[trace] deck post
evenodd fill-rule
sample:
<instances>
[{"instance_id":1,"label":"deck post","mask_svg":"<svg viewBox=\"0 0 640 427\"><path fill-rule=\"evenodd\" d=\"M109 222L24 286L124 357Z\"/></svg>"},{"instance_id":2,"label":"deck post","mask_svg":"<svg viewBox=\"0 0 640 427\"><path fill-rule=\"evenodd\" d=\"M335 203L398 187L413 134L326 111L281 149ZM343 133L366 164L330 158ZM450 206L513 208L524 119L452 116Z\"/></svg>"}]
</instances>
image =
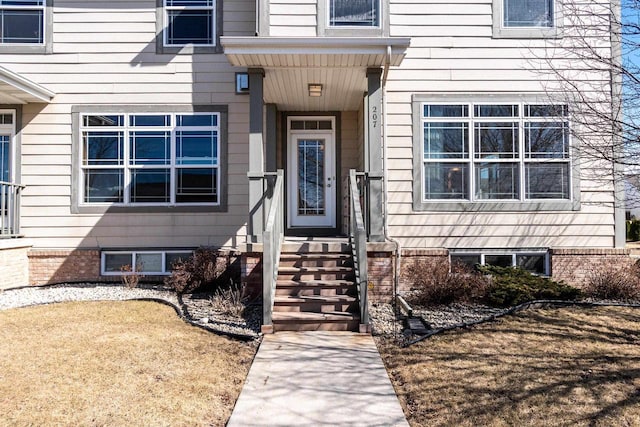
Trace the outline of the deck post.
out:
<instances>
[{"instance_id":1,"label":"deck post","mask_svg":"<svg viewBox=\"0 0 640 427\"><path fill-rule=\"evenodd\" d=\"M368 218L369 234L369 241L376 242L384 241L383 220L382 214L383 210L383 192L382 127L382 93L381 82L382 68L367 68L368 90L368 118L366 122L368 125L368 139L365 144L368 168L367 172L369 183L368 206L365 207Z\"/></svg>"},{"instance_id":2,"label":"deck post","mask_svg":"<svg viewBox=\"0 0 640 427\"><path fill-rule=\"evenodd\" d=\"M248 69L249 78L250 100L249 169L248 173L249 183L249 210L248 233L248 241L252 242L256 242L261 240L264 229L264 215L265 215L263 203L264 185L264 157L263 134L263 116L264 112L263 89L264 70L260 68Z\"/></svg>"}]
</instances>

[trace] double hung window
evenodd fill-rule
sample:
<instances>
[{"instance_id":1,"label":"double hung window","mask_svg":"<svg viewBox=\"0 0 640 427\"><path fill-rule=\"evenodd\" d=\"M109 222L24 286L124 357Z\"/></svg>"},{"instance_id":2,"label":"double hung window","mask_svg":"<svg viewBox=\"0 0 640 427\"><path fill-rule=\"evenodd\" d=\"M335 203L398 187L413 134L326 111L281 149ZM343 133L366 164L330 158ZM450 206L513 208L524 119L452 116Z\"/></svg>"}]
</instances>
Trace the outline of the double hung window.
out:
<instances>
[{"instance_id":1,"label":"double hung window","mask_svg":"<svg viewBox=\"0 0 640 427\"><path fill-rule=\"evenodd\" d=\"M0 44L15 44L22 45L27 44L36 45L40 45L44 43L45 13L45 0L0 0Z\"/></svg>"},{"instance_id":2,"label":"double hung window","mask_svg":"<svg viewBox=\"0 0 640 427\"><path fill-rule=\"evenodd\" d=\"M329 0L329 25L332 27L378 27L380 24L380 0Z\"/></svg>"},{"instance_id":3,"label":"double hung window","mask_svg":"<svg viewBox=\"0 0 640 427\"><path fill-rule=\"evenodd\" d=\"M190 45L199 46L215 46L216 42L216 12L215 8L216 0L163 0L165 17L164 45L169 47Z\"/></svg>"},{"instance_id":4,"label":"double hung window","mask_svg":"<svg viewBox=\"0 0 640 427\"><path fill-rule=\"evenodd\" d=\"M566 106L511 103L499 104L439 104L423 103L421 115L422 139L422 202L438 200L490 201L567 200L571 198L568 113Z\"/></svg>"},{"instance_id":5,"label":"double hung window","mask_svg":"<svg viewBox=\"0 0 640 427\"><path fill-rule=\"evenodd\" d=\"M220 142L219 113L155 114L89 114L81 116L81 156L82 204L159 205L189 204L196 205L218 205L220 201Z\"/></svg>"}]
</instances>

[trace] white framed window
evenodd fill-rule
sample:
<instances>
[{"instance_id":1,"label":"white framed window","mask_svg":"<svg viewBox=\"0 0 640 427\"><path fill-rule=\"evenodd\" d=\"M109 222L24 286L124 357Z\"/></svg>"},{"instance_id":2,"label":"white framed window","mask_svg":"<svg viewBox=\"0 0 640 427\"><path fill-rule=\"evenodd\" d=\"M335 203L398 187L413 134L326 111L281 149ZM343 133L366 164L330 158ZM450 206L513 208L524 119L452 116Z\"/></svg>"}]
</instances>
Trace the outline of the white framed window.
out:
<instances>
[{"instance_id":1,"label":"white framed window","mask_svg":"<svg viewBox=\"0 0 640 427\"><path fill-rule=\"evenodd\" d=\"M45 42L45 18L46 0L0 0L0 44L33 45L43 45Z\"/></svg>"},{"instance_id":2,"label":"white framed window","mask_svg":"<svg viewBox=\"0 0 640 427\"><path fill-rule=\"evenodd\" d=\"M503 251L450 251L450 262L460 262L472 266L477 264L484 265L491 265L501 267L517 267L535 274L548 275L549 269L549 260L547 251L536 250L512 251L507 250Z\"/></svg>"},{"instance_id":3,"label":"white framed window","mask_svg":"<svg viewBox=\"0 0 640 427\"><path fill-rule=\"evenodd\" d=\"M420 154L422 161L421 202L450 201L485 202L508 201L521 202L545 200L570 200L572 196L569 122L567 106L559 105L516 103L464 103L424 102L420 104L420 123L421 135Z\"/></svg>"},{"instance_id":4,"label":"white framed window","mask_svg":"<svg viewBox=\"0 0 640 427\"><path fill-rule=\"evenodd\" d=\"M189 45L208 47L216 46L216 0L163 0L164 18L165 27L163 32L164 36L163 45L169 47L177 47Z\"/></svg>"},{"instance_id":5,"label":"white framed window","mask_svg":"<svg viewBox=\"0 0 640 427\"><path fill-rule=\"evenodd\" d=\"M192 255L192 251L178 250L165 250L161 251L105 251L101 252L101 275L106 276L119 276L138 273L148 275L167 275L171 273L173 264L179 260L185 261Z\"/></svg>"},{"instance_id":6,"label":"white framed window","mask_svg":"<svg viewBox=\"0 0 640 427\"><path fill-rule=\"evenodd\" d=\"M16 158L14 141L15 137L15 130L16 114L15 110L0 110L0 181L12 183L15 179L15 167L14 163Z\"/></svg>"},{"instance_id":7,"label":"white framed window","mask_svg":"<svg viewBox=\"0 0 640 427\"><path fill-rule=\"evenodd\" d=\"M188 113L118 113L80 114L80 205L162 206L185 205L202 205L219 206L221 186L220 155L220 112L192 112Z\"/></svg>"},{"instance_id":8,"label":"white framed window","mask_svg":"<svg viewBox=\"0 0 640 427\"><path fill-rule=\"evenodd\" d=\"M493 0L493 38L557 38L562 36L563 24L563 11L562 2L558 0Z\"/></svg>"},{"instance_id":9,"label":"white framed window","mask_svg":"<svg viewBox=\"0 0 640 427\"><path fill-rule=\"evenodd\" d=\"M380 0L329 0L328 15L328 19L329 27L380 27Z\"/></svg>"},{"instance_id":10,"label":"white framed window","mask_svg":"<svg viewBox=\"0 0 640 427\"><path fill-rule=\"evenodd\" d=\"M504 27L530 27L549 28L554 26L554 0L504 0L502 23Z\"/></svg>"}]
</instances>

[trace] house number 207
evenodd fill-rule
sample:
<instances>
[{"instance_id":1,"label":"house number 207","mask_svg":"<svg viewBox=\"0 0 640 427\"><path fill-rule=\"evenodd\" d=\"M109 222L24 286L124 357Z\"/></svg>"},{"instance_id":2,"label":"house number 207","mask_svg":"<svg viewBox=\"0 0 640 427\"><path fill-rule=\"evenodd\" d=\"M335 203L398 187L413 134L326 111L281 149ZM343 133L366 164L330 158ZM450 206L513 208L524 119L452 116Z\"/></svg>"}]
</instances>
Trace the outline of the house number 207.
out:
<instances>
[{"instance_id":1,"label":"house number 207","mask_svg":"<svg viewBox=\"0 0 640 427\"><path fill-rule=\"evenodd\" d=\"M378 119L378 107L376 106L372 106L371 109L371 122L373 126L373 128L376 128L377 127Z\"/></svg>"}]
</instances>

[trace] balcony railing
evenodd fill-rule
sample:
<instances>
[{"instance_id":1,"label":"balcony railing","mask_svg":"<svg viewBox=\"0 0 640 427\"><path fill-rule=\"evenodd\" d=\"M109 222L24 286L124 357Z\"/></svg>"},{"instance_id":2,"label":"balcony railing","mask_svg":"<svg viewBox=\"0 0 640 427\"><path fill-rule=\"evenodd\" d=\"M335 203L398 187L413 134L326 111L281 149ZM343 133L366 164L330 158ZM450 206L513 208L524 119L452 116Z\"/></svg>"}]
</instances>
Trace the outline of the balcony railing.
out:
<instances>
[{"instance_id":1,"label":"balcony railing","mask_svg":"<svg viewBox=\"0 0 640 427\"><path fill-rule=\"evenodd\" d=\"M24 186L18 184L0 181L0 238L11 238L20 237L20 202L21 192L24 188Z\"/></svg>"},{"instance_id":2,"label":"balcony railing","mask_svg":"<svg viewBox=\"0 0 640 427\"><path fill-rule=\"evenodd\" d=\"M353 255L357 288L359 297L360 321L362 325L369 325L368 299L368 272L367 249L367 233L362 212L362 201L358 184L358 177L365 178L364 174L358 174L353 168L349 173L349 203L350 207L349 228L349 234Z\"/></svg>"}]
</instances>

